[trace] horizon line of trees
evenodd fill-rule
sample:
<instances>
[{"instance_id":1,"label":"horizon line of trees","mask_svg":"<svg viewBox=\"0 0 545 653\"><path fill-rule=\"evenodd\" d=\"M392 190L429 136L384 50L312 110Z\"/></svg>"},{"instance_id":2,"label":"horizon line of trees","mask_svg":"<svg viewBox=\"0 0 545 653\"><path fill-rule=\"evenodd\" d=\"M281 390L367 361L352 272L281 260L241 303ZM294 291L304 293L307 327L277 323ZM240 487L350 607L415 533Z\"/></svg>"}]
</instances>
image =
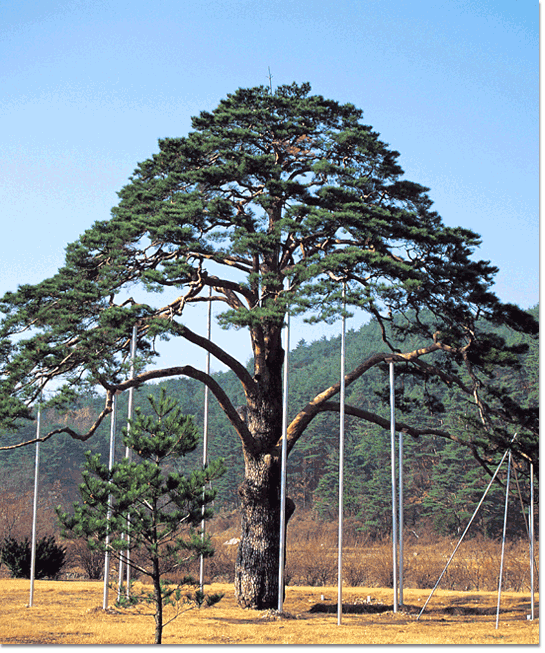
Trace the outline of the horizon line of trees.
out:
<instances>
[{"instance_id":1,"label":"horizon line of trees","mask_svg":"<svg viewBox=\"0 0 545 653\"><path fill-rule=\"evenodd\" d=\"M404 437L404 482L405 526L413 531L424 526L442 535L455 535L463 529L489 480L489 474L467 447L434 435L417 438ZM365 533L373 537L387 536L391 528L390 432L347 415L345 431L345 514ZM288 460L288 490L299 511L313 511L319 519L334 519L338 509L338 414L325 413L316 418ZM52 487L67 506L76 496L86 452L99 453L107 460L110 426L107 419L91 441L81 442L59 433L41 447L40 483L45 493ZM290 403L296 406L323 386L334 381L339 372L340 335L308 343L302 339L290 352ZM225 475L214 483L217 493L216 510L238 508L238 490L244 475L239 438L216 402L209 403L209 457L224 457L226 470ZM396 384L396 410L404 420L447 425L451 428L465 428L459 418L466 408L456 392L434 388L434 399L422 412L426 391L411 377L404 378L400 364ZM158 395L162 388L176 398L183 413L191 416L202 433L204 390L196 380L177 378L145 385L134 391L135 404L146 410L145 396ZM539 390L539 344L523 335L509 335L506 328L503 336L525 341L530 347L521 357L519 370L505 370L503 382L518 401L537 402ZM388 375L386 366L374 370L351 385L346 399L348 403L389 416L388 397ZM34 446L0 452L0 479L3 488L31 486L34 466ZM67 422L81 430L95 419L103 401L99 395L78 396L71 410L61 413L49 407L42 416L45 431ZM505 471L500 473L471 531L495 538L502 533ZM359 329L347 331L346 368L359 359L361 351L376 348L380 341L379 325L373 319ZM509 522L509 537L524 537L525 521L514 486ZM241 392L232 372L219 372L212 375L231 397ZM528 465L515 461L522 500L528 505ZM118 397L117 432L126 425L127 392ZM29 438L36 425L29 424L16 433L4 436L6 442L14 443ZM188 462L195 467L202 459L202 442L188 457ZM121 438L117 436L116 460L124 456ZM537 319L540 311L537 305L528 311ZM538 506L538 479L535 475L535 501Z\"/></svg>"}]
</instances>

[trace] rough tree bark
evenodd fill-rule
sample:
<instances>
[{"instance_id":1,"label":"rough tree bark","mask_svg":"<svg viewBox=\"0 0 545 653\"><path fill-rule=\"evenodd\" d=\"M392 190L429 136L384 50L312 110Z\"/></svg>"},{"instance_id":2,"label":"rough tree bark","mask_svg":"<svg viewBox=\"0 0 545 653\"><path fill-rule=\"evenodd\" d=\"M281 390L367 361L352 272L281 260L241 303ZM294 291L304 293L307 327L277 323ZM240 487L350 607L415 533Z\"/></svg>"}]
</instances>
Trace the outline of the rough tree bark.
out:
<instances>
[{"instance_id":1,"label":"rough tree bark","mask_svg":"<svg viewBox=\"0 0 545 653\"><path fill-rule=\"evenodd\" d=\"M285 353L281 345L281 327L268 329L268 337L264 338L262 328L252 329L252 340L254 355L254 378L256 382L252 396L247 397L247 405L239 412L252 436L253 449L243 446L245 465L245 478L239 489L242 519L241 537L235 567L235 594L240 605L245 608L262 609L275 608L278 604L279 541L280 527L280 492L282 420L282 367ZM286 523L295 508L293 501L286 500Z\"/></svg>"},{"instance_id":2,"label":"rough tree bark","mask_svg":"<svg viewBox=\"0 0 545 653\"><path fill-rule=\"evenodd\" d=\"M247 458L245 479L239 489L242 518L241 539L238 550L235 568L235 595L240 605L245 608L262 609L276 608L278 604L280 507L279 489L280 485L280 461L278 456L265 454L252 459ZM295 505L291 499L286 499L286 523L294 512Z\"/></svg>"}]
</instances>

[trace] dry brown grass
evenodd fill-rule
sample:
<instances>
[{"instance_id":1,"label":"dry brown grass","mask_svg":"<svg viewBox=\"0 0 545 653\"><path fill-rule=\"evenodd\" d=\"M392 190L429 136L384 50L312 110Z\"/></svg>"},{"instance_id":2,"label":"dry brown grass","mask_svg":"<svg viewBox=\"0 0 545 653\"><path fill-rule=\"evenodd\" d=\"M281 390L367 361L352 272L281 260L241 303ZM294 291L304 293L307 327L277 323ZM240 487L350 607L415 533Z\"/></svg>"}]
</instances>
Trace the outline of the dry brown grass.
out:
<instances>
[{"instance_id":1,"label":"dry brown grass","mask_svg":"<svg viewBox=\"0 0 545 653\"><path fill-rule=\"evenodd\" d=\"M235 602L233 585L236 544L225 544L239 538L240 529L236 515L219 515L211 526L216 554L205 563L207 592L225 592L223 600L212 608L189 611L164 628L163 641L167 644L390 644L516 644L539 644L539 623L526 620L530 610L528 544L523 540L508 544L506 551L499 628L495 628L501 542L475 537L462 544L422 617L415 620L458 541L421 532L419 537L406 537L404 556L404 598L406 606L394 615L392 608L392 549L390 540L373 541L347 526L343 556L344 605L361 605L371 595L371 608L387 610L381 612L353 614L345 612L342 625L338 626L335 606L337 598L337 524L320 522L308 514L291 519L288 531L286 576L288 583L283 615L240 609ZM154 637L153 607L146 605L125 609L112 607L106 612L102 610L102 582L81 580L86 574L77 544L69 543L69 559L64 581L36 581L33 608L25 607L29 599L29 580L8 580L6 567L0 568L0 644L152 644ZM332 613L310 612L320 602L332 608ZM191 571L198 576L198 560ZM110 596L112 605L116 597L112 590ZM536 594L536 618L538 614L538 598Z\"/></svg>"},{"instance_id":2,"label":"dry brown grass","mask_svg":"<svg viewBox=\"0 0 545 653\"><path fill-rule=\"evenodd\" d=\"M286 576L290 585L306 585L317 586L337 583L337 526L333 523L325 523L307 518L293 520L288 531L288 546ZM501 557L501 541L477 536L463 541L441 581L441 588L460 591L497 591ZM343 582L352 587L392 587L392 544L388 537L382 541L372 540L347 527L344 537L343 558ZM458 543L458 539L424 534L417 538L408 533L404 545L404 580L407 587L426 589L433 587ZM502 586L505 590L521 592L530 590L530 576L528 540L521 539L506 544ZM536 546L536 563L539 568L539 550Z\"/></svg>"},{"instance_id":3,"label":"dry brown grass","mask_svg":"<svg viewBox=\"0 0 545 653\"><path fill-rule=\"evenodd\" d=\"M214 584L206 590L225 592L224 600L212 608L189 611L164 628L164 644L391 644L472 644L539 644L538 599L536 595L536 621L527 621L531 600L528 593L502 592L499 628L495 628L496 592L455 592L438 589L418 622L416 616L429 595L430 590L405 589L404 597L407 608L394 613L390 610L375 614L344 614L341 626L337 625L337 615L310 612L311 607L319 603L336 604L337 587L287 587L283 618L275 614L241 609L235 603L233 586L228 584ZM0 628L0 644L43 644L149 644L153 643L154 625L151 606L142 606L132 609L102 609L102 583L95 581L39 581L35 582L34 607L28 608L29 580L1 579ZM392 605L392 590L361 587L344 589L343 604L363 603L369 595L373 605ZM484 610L490 614L472 614ZM110 592L112 603L115 598L114 592Z\"/></svg>"}]
</instances>

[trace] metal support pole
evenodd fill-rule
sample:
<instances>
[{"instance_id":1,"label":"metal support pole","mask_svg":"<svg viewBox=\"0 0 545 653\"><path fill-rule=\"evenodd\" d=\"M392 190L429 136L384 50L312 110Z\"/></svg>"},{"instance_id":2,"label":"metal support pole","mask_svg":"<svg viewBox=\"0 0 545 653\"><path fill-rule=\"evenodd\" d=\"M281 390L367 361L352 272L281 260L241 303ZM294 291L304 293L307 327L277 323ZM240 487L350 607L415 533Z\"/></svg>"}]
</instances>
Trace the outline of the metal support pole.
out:
<instances>
[{"instance_id":1,"label":"metal support pole","mask_svg":"<svg viewBox=\"0 0 545 653\"><path fill-rule=\"evenodd\" d=\"M288 415L288 395L289 383L288 364L289 356L290 316L288 310L285 332L285 350L283 384L283 403L282 426L281 469L280 516L279 568L278 583L278 611L282 612L283 608L285 567L286 535L286 496L287 474L287 437Z\"/></svg>"},{"instance_id":2,"label":"metal support pole","mask_svg":"<svg viewBox=\"0 0 545 653\"><path fill-rule=\"evenodd\" d=\"M130 519L130 514L127 518L127 532L126 536L127 544L127 548L125 553L126 565L126 598L128 599L130 595L130 577L131 573L130 560L130 535L128 535ZM129 378L133 380L135 372L135 364L137 337L137 328L135 324L132 330L131 346L130 353L131 362ZM128 434L131 428L130 423L133 414L134 388L130 386L128 397L127 433ZM124 557L121 553L119 560L118 602L120 600L123 581L123 561ZM127 446L125 450L125 457L130 463L131 455L131 449Z\"/></svg>"},{"instance_id":3,"label":"metal support pole","mask_svg":"<svg viewBox=\"0 0 545 653\"><path fill-rule=\"evenodd\" d=\"M507 473L504 517L503 534L502 541L501 558L498 589L498 596L496 620L496 630L499 625L499 618L501 595L502 581L504 561L505 544L507 523L509 490L511 463L511 451L509 450Z\"/></svg>"},{"instance_id":4,"label":"metal support pole","mask_svg":"<svg viewBox=\"0 0 545 653\"><path fill-rule=\"evenodd\" d=\"M110 431L109 464L109 469L111 472L113 465L115 453L115 441L116 419L116 397L114 393L112 401L111 426ZM103 600L103 609L106 611L108 599L108 587L110 567L110 554L108 549L110 537L108 533L105 541L106 547L104 577ZM111 495L110 493L108 500L107 521L109 522L111 515Z\"/></svg>"},{"instance_id":5,"label":"metal support pole","mask_svg":"<svg viewBox=\"0 0 545 653\"><path fill-rule=\"evenodd\" d=\"M338 536L338 588L337 621L339 626L342 622L342 559L343 537L343 513L344 491L344 438L345 416L345 341L346 319L344 312L345 306L345 300L346 286L343 284L343 310L341 340L341 360L340 383L340 406L339 451L339 503Z\"/></svg>"},{"instance_id":6,"label":"metal support pole","mask_svg":"<svg viewBox=\"0 0 545 653\"><path fill-rule=\"evenodd\" d=\"M530 543L530 568L531 577L530 575L531 598L531 620L533 621L535 617L534 598L534 568L535 564L534 551L534 478L533 463L530 463L530 510L529 521Z\"/></svg>"},{"instance_id":7,"label":"metal support pole","mask_svg":"<svg viewBox=\"0 0 545 653\"><path fill-rule=\"evenodd\" d=\"M404 545L403 536L404 515L403 496L403 434L401 430L398 437L399 439L399 492L398 496L399 504L399 582L399 605L403 607L403 543Z\"/></svg>"},{"instance_id":8,"label":"metal support pole","mask_svg":"<svg viewBox=\"0 0 545 653\"><path fill-rule=\"evenodd\" d=\"M36 544L37 522L37 506L39 483L39 476L40 434L41 412L41 407L39 403L38 407L36 435L35 468L33 506L32 529L31 554L30 587L29 607L33 606L34 587L36 558Z\"/></svg>"},{"instance_id":9,"label":"metal support pole","mask_svg":"<svg viewBox=\"0 0 545 653\"><path fill-rule=\"evenodd\" d=\"M393 558L393 595L394 597L393 610L395 614L398 609L398 594L397 571L397 545L398 541L396 517L397 510L396 505L396 476L395 433L395 401L394 378L394 362L389 362L390 382L390 415L391 437L391 467L392 489L392 544L393 550L392 554Z\"/></svg>"},{"instance_id":10,"label":"metal support pole","mask_svg":"<svg viewBox=\"0 0 545 653\"><path fill-rule=\"evenodd\" d=\"M135 375L135 364L137 340L137 326L133 326L131 345L131 357L130 378L133 379ZM130 559L130 535L127 533L127 559L126 590L126 597L129 598L130 594L130 586L131 568L129 563ZM130 421L133 415L134 401L134 387L129 388L128 407L128 413L127 432L130 432ZM126 455L130 462L131 456L131 450L127 448ZM128 517L128 523L130 520L130 514Z\"/></svg>"},{"instance_id":11,"label":"metal support pole","mask_svg":"<svg viewBox=\"0 0 545 653\"><path fill-rule=\"evenodd\" d=\"M120 601L123 582L123 558L124 560L123 552L120 551L119 556L119 565L118 584L117 601ZM124 532L121 536L121 539L125 539L125 535ZM128 564L127 569L128 571Z\"/></svg>"},{"instance_id":12,"label":"metal support pole","mask_svg":"<svg viewBox=\"0 0 545 653\"><path fill-rule=\"evenodd\" d=\"M204 470L208 462L208 423L209 401L209 388L205 384L204 392L203 425L203 452L202 465ZM207 317L207 340L211 341L211 313L212 305L211 296L212 288L209 286L209 299ZM201 553L200 560L200 590L204 592L204 557ZM205 369L207 375L210 375L210 352L207 350ZM203 518L201 522L202 538L204 542L205 534L205 524L204 515L205 507L203 503L202 510ZM204 500L205 489L203 486L203 498Z\"/></svg>"}]
</instances>

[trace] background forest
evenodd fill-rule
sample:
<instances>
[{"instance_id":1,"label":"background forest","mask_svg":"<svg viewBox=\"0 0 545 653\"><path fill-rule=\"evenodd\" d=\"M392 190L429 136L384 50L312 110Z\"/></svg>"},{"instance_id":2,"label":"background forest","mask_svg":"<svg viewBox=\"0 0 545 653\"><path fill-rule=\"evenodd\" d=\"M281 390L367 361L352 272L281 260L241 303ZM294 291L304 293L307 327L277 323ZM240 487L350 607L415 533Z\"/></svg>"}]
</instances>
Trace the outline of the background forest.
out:
<instances>
[{"instance_id":1,"label":"background forest","mask_svg":"<svg viewBox=\"0 0 545 653\"><path fill-rule=\"evenodd\" d=\"M416 536L434 534L453 537L462 532L491 478L467 448L434 435L417 439L404 436L404 486L405 528ZM386 538L391 530L390 432L348 416L345 429L345 514L353 530L372 540ZM326 413L316 417L288 459L288 494L295 500L298 519L311 515L315 525L336 521L338 509L338 415ZM79 442L62 433L42 444L40 463L40 514L51 515L50 523L38 523L40 534L58 532L52 507L60 504L68 508L77 497L85 451L100 452L106 462L108 455L110 425L108 419L88 442ZM30 446L0 453L0 537L26 537L32 505L35 448ZM453 430L463 430L466 401L453 391L427 386L412 377L403 377L401 366L396 366L396 407L399 420L421 425L426 422ZM303 340L291 345L289 403L297 407L338 379L340 366L340 337L307 343ZM223 457L228 471L214 484L218 491L215 506L216 514L230 515L235 527L239 485L244 477L240 441L213 397L209 406L209 458ZM506 329L499 332L509 344L528 342L528 352L520 357L520 369L505 369L502 383L521 404L538 406L539 354L538 343ZM202 431L204 391L199 382L179 377L137 389L134 403L146 412L148 394L158 395L161 387L178 400L184 413L191 415ZM388 417L388 369L373 369L348 388L346 402ZM103 407L103 398L98 395L82 396L68 413L47 408L42 415L43 433L65 423L83 433ZM493 538L501 536L504 508L504 470L488 495L471 530L472 534ZM346 333L346 368L347 372L369 352L383 350L379 326L373 320L356 331ZM524 519L518 498L511 501L508 535L513 540L526 535ZM515 464L518 483L512 483L513 498L520 494L528 506L528 466L518 460ZM214 375L229 396L244 402L240 385L232 373L218 373ZM116 459L122 458L121 429L126 426L127 392L118 398ZM36 426L30 423L15 433L2 435L3 446L33 438ZM178 464L195 468L202 463L202 445ZM538 319L539 308L529 310Z\"/></svg>"}]
</instances>

